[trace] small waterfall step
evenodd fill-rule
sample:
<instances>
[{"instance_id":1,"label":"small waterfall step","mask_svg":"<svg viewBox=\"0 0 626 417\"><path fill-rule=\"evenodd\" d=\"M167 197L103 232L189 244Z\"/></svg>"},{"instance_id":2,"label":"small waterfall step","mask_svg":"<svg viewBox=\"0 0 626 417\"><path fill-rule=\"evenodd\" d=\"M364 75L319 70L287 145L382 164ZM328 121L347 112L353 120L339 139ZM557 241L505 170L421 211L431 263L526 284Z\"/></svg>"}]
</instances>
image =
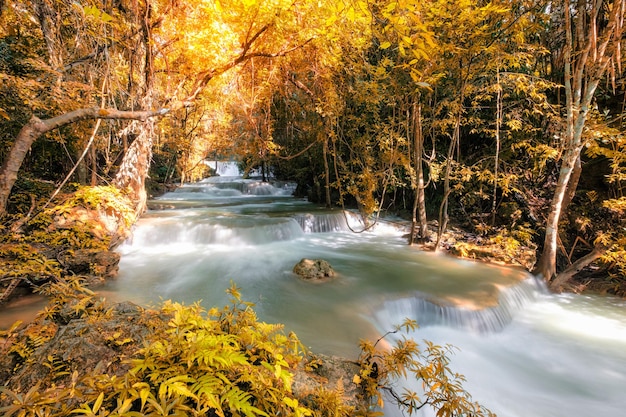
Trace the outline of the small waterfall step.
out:
<instances>
[{"instance_id":1,"label":"small waterfall step","mask_svg":"<svg viewBox=\"0 0 626 417\"><path fill-rule=\"evenodd\" d=\"M295 220L299 223L302 229L306 233L325 233L347 231L345 232L363 228L362 222L359 216L349 211L341 210L343 211L324 212L326 211L301 213L294 216Z\"/></svg>"},{"instance_id":2,"label":"small waterfall step","mask_svg":"<svg viewBox=\"0 0 626 417\"><path fill-rule=\"evenodd\" d=\"M129 250L134 245L138 247L160 247L167 250L173 246L214 245L238 247L260 245L280 241L296 239L303 236L303 231L294 219L283 217L251 216L220 216L200 221L196 218L152 219L149 224L144 224L136 230L131 241L125 244Z\"/></svg>"},{"instance_id":3,"label":"small waterfall step","mask_svg":"<svg viewBox=\"0 0 626 417\"><path fill-rule=\"evenodd\" d=\"M238 178L211 177L197 183L185 184L154 199L159 200L205 199L219 197L254 196L292 196L297 184L285 181L267 182Z\"/></svg>"},{"instance_id":4,"label":"small waterfall step","mask_svg":"<svg viewBox=\"0 0 626 417\"><path fill-rule=\"evenodd\" d=\"M433 326L445 326L464 329L480 333L486 333L499 332L511 323L516 314L527 305L536 301L538 296L546 290L535 277L531 277L517 284L501 289L496 304L488 301L478 302L470 297L466 300L459 299L453 300L438 299L423 293L417 293L412 297L386 301L377 318L380 323L399 324L407 318L415 320L420 327Z\"/></svg>"}]
</instances>

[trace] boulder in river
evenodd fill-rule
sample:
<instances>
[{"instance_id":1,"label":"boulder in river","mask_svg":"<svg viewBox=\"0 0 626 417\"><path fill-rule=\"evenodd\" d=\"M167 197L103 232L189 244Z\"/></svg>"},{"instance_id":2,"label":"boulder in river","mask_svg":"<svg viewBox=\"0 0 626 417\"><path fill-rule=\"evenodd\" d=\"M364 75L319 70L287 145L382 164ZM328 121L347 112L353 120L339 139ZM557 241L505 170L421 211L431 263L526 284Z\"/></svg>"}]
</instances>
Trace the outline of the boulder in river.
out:
<instances>
[{"instance_id":1,"label":"boulder in river","mask_svg":"<svg viewBox=\"0 0 626 417\"><path fill-rule=\"evenodd\" d=\"M325 281L334 277L336 273L327 261L320 259L313 260L304 258L293 267L293 272L306 280L321 281Z\"/></svg>"}]
</instances>

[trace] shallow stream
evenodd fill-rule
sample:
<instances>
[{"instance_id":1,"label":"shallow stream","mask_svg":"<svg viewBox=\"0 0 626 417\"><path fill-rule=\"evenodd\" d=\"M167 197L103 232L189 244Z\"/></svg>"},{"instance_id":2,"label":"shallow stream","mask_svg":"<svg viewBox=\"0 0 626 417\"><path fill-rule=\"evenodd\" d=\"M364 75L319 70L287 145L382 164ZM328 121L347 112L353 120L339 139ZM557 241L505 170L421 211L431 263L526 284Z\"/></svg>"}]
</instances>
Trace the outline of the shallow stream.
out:
<instances>
[{"instance_id":1,"label":"shallow stream","mask_svg":"<svg viewBox=\"0 0 626 417\"><path fill-rule=\"evenodd\" d=\"M620 300L587 296L548 294L534 278L520 269L495 266L426 253L407 246L404 237L406 227L390 219L365 232L356 216L347 212L320 208L292 195L292 183L269 183L222 176L182 187L150 202L151 209L138 221L133 239L121 247L120 277L107 285L101 293L115 300L128 300L147 305L170 299L190 304L200 300L205 307L222 306L229 302L225 291L233 282L241 288L243 299L253 303L260 320L285 324L285 331L295 331L304 344L317 352L357 358L359 339L375 339L409 317L422 326L412 337L455 346L460 350L452 357L452 369L467 376L466 389L480 402L502 417L614 417L626 414L626 304ZM338 273L337 279L323 283L304 282L292 273L293 266L303 258L326 259ZM401 414L390 406L384 411L389 417Z\"/></svg>"}]
</instances>

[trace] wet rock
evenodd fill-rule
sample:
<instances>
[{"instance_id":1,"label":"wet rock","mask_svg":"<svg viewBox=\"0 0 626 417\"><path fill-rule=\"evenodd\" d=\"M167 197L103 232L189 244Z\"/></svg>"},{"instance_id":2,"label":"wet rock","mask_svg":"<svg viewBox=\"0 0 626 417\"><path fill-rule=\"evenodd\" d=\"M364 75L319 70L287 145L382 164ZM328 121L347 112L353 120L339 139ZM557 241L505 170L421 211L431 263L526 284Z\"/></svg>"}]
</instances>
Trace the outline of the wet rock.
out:
<instances>
[{"instance_id":1,"label":"wet rock","mask_svg":"<svg viewBox=\"0 0 626 417\"><path fill-rule=\"evenodd\" d=\"M324 281L335 277L336 273L327 261L320 259L313 260L304 258L293 267L293 272L306 280Z\"/></svg>"},{"instance_id":2,"label":"wet rock","mask_svg":"<svg viewBox=\"0 0 626 417\"><path fill-rule=\"evenodd\" d=\"M7 370L0 373L0 384L10 387L14 391L26 391L39 383L44 383L42 389L47 388L46 383L53 379L57 385L70 384L71 375L76 372L82 375L92 372L121 376L132 366L126 361L147 340L152 336L152 329L146 324L142 314L143 308L127 302L111 307L108 320L95 320L91 317L74 318L62 315L69 312L60 312L55 321L47 319L33 321L21 333L34 336L30 340L48 340L36 344L26 363L18 365L21 361L19 355L11 352L11 341L5 341L5 345L0 345L0 368Z\"/></svg>"},{"instance_id":3,"label":"wet rock","mask_svg":"<svg viewBox=\"0 0 626 417\"><path fill-rule=\"evenodd\" d=\"M56 257L67 272L76 275L96 275L106 279L111 278L116 276L118 271L118 266L120 258L120 254L112 251L106 251L90 249L77 249L63 252Z\"/></svg>"},{"instance_id":4,"label":"wet rock","mask_svg":"<svg viewBox=\"0 0 626 417\"><path fill-rule=\"evenodd\" d=\"M311 354L299 366L294 373L292 390L300 398L305 398L318 391L321 387L329 390L336 389L342 393L342 399L345 404L356 409L363 409L367 408L368 402L363 393L361 387L353 382L354 376L359 374L360 370L360 365L355 361L351 361L341 357L318 354ZM315 408L315 404L308 404L306 405Z\"/></svg>"}]
</instances>

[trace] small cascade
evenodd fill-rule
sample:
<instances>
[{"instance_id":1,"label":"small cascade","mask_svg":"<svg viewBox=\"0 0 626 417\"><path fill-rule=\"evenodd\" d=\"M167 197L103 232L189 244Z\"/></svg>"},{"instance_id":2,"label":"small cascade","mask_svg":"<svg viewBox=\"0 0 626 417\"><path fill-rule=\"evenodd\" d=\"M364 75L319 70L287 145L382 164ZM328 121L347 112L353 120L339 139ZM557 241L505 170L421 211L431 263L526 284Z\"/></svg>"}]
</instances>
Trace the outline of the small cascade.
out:
<instances>
[{"instance_id":1,"label":"small cascade","mask_svg":"<svg viewBox=\"0 0 626 417\"><path fill-rule=\"evenodd\" d=\"M252 182L245 182L245 194L253 195L258 196L264 196L277 195L278 191L272 184L265 182L254 181Z\"/></svg>"},{"instance_id":2,"label":"small cascade","mask_svg":"<svg viewBox=\"0 0 626 417\"><path fill-rule=\"evenodd\" d=\"M182 186L173 191L165 193L161 196L156 198L156 200L195 200L202 199L200 200L224 197L234 197L243 195L241 191L233 187L198 186Z\"/></svg>"},{"instance_id":3,"label":"small cascade","mask_svg":"<svg viewBox=\"0 0 626 417\"><path fill-rule=\"evenodd\" d=\"M428 296L419 293L412 297L385 302L381 311L377 314L379 323L387 328L402 322L406 318L414 319L421 327L432 326L445 326L464 329L479 333L486 333L499 332L509 324L520 310L530 303L536 301L538 294L544 292L545 288L539 280L531 277L515 285L500 289L498 305L480 308L453 304L443 300L434 300Z\"/></svg>"},{"instance_id":4,"label":"small cascade","mask_svg":"<svg viewBox=\"0 0 626 417\"><path fill-rule=\"evenodd\" d=\"M262 196L292 196L297 184L288 182L276 182L272 183L255 180L248 180L240 178L224 177L210 177L200 182L192 184L186 184L157 198L159 200L186 200L211 199L217 197Z\"/></svg>"},{"instance_id":5,"label":"small cascade","mask_svg":"<svg viewBox=\"0 0 626 417\"><path fill-rule=\"evenodd\" d=\"M280 195L288 196L292 196L296 193L297 183L293 182L285 181L274 181L272 182L273 186L277 189L277 194Z\"/></svg>"},{"instance_id":6,"label":"small cascade","mask_svg":"<svg viewBox=\"0 0 626 417\"><path fill-rule=\"evenodd\" d=\"M323 213L305 213L296 215L294 218L298 222L305 233L326 233L333 232L350 231L355 229L359 230L363 227L360 218L353 213L346 211L339 211L341 212Z\"/></svg>"},{"instance_id":7,"label":"small cascade","mask_svg":"<svg viewBox=\"0 0 626 417\"><path fill-rule=\"evenodd\" d=\"M220 176L227 177L236 177L241 175L239 168L238 163L234 161L205 161L206 165L215 170L215 173Z\"/></svg>"},{"instance_id":8,"label":"small cascade","mask_svg":"<svg viewBox=\"0 0 626 417\"><path fill-rule=\"evenodd\" d=\"M299 214L295 216L295 219L305 233L324 233L342 231L348 230L348 224L342 211L335 213L325 213L315 214L309 213Z\"/></svg>"},{"instance_id":9,"label":"small cascade","mask_svg":"<svg viewBox=\"0 0 626 417\"><path fill-rule=\"evenodd\" d=\"M192 220L162 221L154 219L148 224L144 223L134 233L132 241L125 244L130 251L133 247L145 248L150 247L161 247L165 250L200 245L246 246L257 245L295 239L302 236L303 232L297 222L290 218L280 218L258 217L252 218L244 216L224 216L201 222L196 219Z\"/></svg>"}]
</instances>

